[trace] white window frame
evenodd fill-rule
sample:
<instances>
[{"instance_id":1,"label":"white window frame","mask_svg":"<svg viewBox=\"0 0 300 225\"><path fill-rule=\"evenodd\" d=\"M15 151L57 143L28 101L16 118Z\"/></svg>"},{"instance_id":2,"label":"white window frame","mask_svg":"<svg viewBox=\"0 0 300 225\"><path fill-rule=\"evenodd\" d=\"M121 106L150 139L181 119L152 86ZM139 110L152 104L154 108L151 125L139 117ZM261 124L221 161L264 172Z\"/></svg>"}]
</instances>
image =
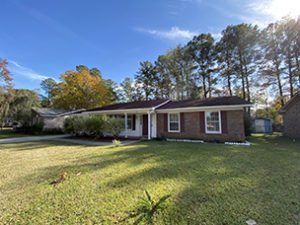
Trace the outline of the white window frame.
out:
<instances>
[{"instance_id":1,"label":"white window frame","mask_svg":"<svg viewBox=\"0 0 300 225\"><path fill-rule=\"evenodd\" d=\"M168 113L168 132L172 132L179 133L181 129L180 124L180 113ZM170 116L171 114L175 114L178 115L178 130L170 130Z\"/></svg>"},{"instance_id":2,"label":"white window frame","mask_svg":"<svg viewBox=\"0 0 300 225\"><path fill-rule=\"evenodd\" d=\"M127 122L126 120L127 124L127 130L132 130L133 126L133 115L129 114L131 115L127 115ZM128 122L130 121L130 126L132 127L129 128L128 124L129 126Z\"/></svg>"},{"instance_id":3,"label":"white window frame","mask_svg":"<svg viewBox=\"0 0 300 225\"><path fill-rule=\"evenodd\" d=\"M222 128L221 115L221 111L219 110L212 110L210 111L205 111L205 132L208 134L222 134ZM209 131L207 128L207 113L211 113L212 112L218 112L219 118L219 129L220 127L219 131Z\"/></svg>"}]
</instances>

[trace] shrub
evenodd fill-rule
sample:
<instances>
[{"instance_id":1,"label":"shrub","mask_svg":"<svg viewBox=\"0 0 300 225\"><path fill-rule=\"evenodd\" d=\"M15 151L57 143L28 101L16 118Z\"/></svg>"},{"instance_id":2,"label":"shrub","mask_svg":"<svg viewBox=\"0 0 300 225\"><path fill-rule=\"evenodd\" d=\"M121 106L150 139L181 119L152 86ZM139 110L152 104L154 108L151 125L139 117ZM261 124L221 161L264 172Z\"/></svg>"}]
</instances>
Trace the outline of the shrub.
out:
<instances>
[{"instance_id":1,"label":"shrub","mask_svg":"<svg viewBox=\"0 0 300 225\"><path fill-rule=\"evenodd\" d=\"M66 118L64 122L64 131L67 133L75 135L89 135L93 136L98 135L103 135L103 133L105 125L106 118L103 116L98 115L95 115L91 116L75 116Z\"/></svg>"},{"instance_id":2,"label":"shrub","mask_svg":"<svg viewBox=\"0 0 300 225\"><path fill-rule=\"evenodd\" d=\"M102 136L104 130L106 119L107 118L99 115L94 115L92 116L86 117L84 122L85 124L85 133L86 131L88 135L93 135Z\"/></svg>"},{"instance_id":3,"label":"shrub","mask_svg":"<svg viewBox=\"0 0 300 225\"><path fill-rule=\"evenodd\" d=\"M124 130L124 119L115 117L110 117L112 118L107 118L105 125L105 132L109 133L110 134L114 137L119 137L120 133Z\"/></svg>"},{"instance_id":4,"label":"shrub","mask_svg":"<svg viewBox=\"0 0 300 225\"><path fill-rule=\"evenodd\" d=\"M60 128L48 128L43 130L43 134L63 134L64 133L62 129Z\"/></svg>"}]
</instances>

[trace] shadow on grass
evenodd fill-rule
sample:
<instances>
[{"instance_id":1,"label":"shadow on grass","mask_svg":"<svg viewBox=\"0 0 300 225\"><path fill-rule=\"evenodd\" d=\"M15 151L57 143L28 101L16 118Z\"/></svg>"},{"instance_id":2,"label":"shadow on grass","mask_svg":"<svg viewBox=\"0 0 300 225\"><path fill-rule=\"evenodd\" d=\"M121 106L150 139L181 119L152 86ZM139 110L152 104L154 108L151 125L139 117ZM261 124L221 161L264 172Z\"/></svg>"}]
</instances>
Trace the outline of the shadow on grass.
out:
<instances>
[{"instance_id":1,"label":"shadow on grass","mask_svg":"<svg viewBox=\"0 0 300 225\"><path fill-rule=\"evenodd\" d=\"M218 144L206 144L176 143L148 141L142 142L132 146L122 147L112 151L104 150L106 154L93 154L74 159L66 165L48 167L39 169L33 174L27 175L0 188L5 191L23 184L34 185L41 183L49 183L58 177L63 172L70 174L75 174L80 171L83 175L112 168L115 173L111 179L98 185L107 185L109 191L121 190L126 191L126 187L132 185L143 190L154 186L165 180L166 190L170 191L172 195L172 201L161 219L166 224L175 224L179 221L189 224L209 223L214 224L244 224L247 219L254 218L263 221L267 224L272 224L270 218L274 212L278 212L279 222L287 222L283 218L293 216L293 212L283 208L293 199L296 190L289 186L294 185L299 185L297 175L300 169L296 166L300 158L300 147L298 143L291 143L287 138L276 136L265 136L261 137L252 137L253 146L249 147L243 146L234 146ZM27 150L59 145L68 146L73 145L51 142L46 143L24 144L19 148ZM168 180L175 180L182 183L183 189L178 190L170 185L168 186ZM118 171L118 167L124 164L129 172L123 175L122 171ZM284 205L276 205L272 199L287 203ZM294 157L289 154L294 152Z\"/></svg>"}]
</instances>

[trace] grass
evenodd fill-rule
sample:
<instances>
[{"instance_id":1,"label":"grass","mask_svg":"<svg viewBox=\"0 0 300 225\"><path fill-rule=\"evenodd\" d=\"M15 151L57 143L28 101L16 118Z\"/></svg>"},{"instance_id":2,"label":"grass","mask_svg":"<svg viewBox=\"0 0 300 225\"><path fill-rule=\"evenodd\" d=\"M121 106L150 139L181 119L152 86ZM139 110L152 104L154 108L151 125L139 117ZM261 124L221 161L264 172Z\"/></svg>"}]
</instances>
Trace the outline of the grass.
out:
<instances>
[{"instance_id":1,"label":"grass","mask_svg":"<svg viewBox=\"0 0 300 225\"><path fill-rule=\"evenodd\" d=\"M1 129L0 127L0 139L9 138L21 137L28 136L28 134L26 135L27 134L18 133L14 132L11 128L5 128Z\"/></svg>"},{"instance_id":2,"label":"grass","mask_svg":"<svg viewBox=\"0 0 300 225\"><path fill-rule=\"evenodd\" d=\"M254 219L259 225L300 224L300 141L295 142L277 135L257 136L251 138L252 146L234 146L217 144L176 143L153 141L145 141L131 146L113 147L92 147L77 145L63 144L59 142L40 142L0 145L0 224L115 224L137 208L140 197L144 197L144 190L148 190L151 195L157 200L164 195L171 194L171 198L166 201L166 206L154 219L154 224L189 224L238 225L245 224L246 219ZM65 172L67 179L55 186L49 184L58 178ZM125 223L132 224L134 220L129 220Z\"/></svg>"}]
</instances>

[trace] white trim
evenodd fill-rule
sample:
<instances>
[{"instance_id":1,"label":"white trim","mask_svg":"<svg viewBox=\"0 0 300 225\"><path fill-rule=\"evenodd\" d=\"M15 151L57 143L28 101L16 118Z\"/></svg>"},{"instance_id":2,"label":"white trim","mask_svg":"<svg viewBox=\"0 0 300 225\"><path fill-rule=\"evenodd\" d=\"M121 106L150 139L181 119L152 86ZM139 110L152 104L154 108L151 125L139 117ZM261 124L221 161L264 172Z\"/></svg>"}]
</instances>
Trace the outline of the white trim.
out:
<instances>
[{"instance_id":1,"label":"white trim","mask_svg":"<svg viewBox=\"0 0 300 225\"><path fill-rule=\"evenodd\" d=\"M128 116L126 112L125 114L125 120L124 118L125 124L125 138L127 138L128 137L127 132L128 131L127 122Z\"/></svg>"},{"instance_id":2,"label":"white trim","mask_svg":"<svg viewBox=\"0 0 300 225\"><path fill-rule=\"evenodd\" d=\"M194 107L173 108L167 109L157 109L156 112L159 113L177 112L186 112L201 111L212 110L219 111L220 109L228 111L231 110L243 110L244 107L250 107L253 105L251 104L248 104L244 105L228 105L212 106Z\"/></svg>"},{"instance_id":3,"label":"white trim","mask_svg":"<svg viewBox=\"0 0 300 225\"><path fill-rule=\"evenodd\" d=\"M181 129L180 118L180 113L179 112L177 113L168 113L168 132L173 133L180 133ZM178 130L170 130L170 114L177 114L178 116Z\"/></svg>"},{"instance_id":4,"label":"white trim","mask_svg":"<svg viewBox=\"0 0 300 225\"><path fill-rule=\"evenodd\" d=\"M208 134L222 134L222 128L221 115L221 111L219 110L209 110L211 111L206 111L204 112L205 122L205 133ZM219 129L220 127L219 131L208 131L207 128L207 118L206 114L210 112L218 112L219 118Z\"/></svg>"},{"instance_id":5,"label":"white trim","mask_svg":"<svg viewBox=\"0 0 300 225\"><path fill-rule=\"evenodd\" d=\"M127 109L111 110L106 110L92 111L88 111L81 113L84 114L124 114L125 112L129 114L131 114L144 113L144 114L149 112L153 108L140 108L136 109Z\"/></svg>"},{"instance_id":6,"label":"white trim","mask_svg":"<svg viewBox=\"0 0 300 225\"><path fill-rule=\"evenodd\" d=\"M151 112L148 112L148 140L152 139L151 138L151 129L152 131L151 126Z\"/></svg>"}]
</instances>

